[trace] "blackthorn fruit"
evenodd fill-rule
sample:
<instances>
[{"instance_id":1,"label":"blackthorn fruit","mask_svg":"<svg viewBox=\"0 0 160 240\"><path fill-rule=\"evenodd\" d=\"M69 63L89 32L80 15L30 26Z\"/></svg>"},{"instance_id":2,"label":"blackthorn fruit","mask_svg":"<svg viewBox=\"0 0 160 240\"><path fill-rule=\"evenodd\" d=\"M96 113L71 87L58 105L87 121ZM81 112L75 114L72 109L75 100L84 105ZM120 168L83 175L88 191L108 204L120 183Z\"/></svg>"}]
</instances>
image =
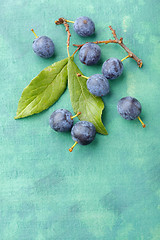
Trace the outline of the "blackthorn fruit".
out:
<instances>
[{"instance_id":1,"label":"blackthorn fruit","mask_svg":"<svg viewBox=\"0 0 160 240\"><path fill-rule=\"evenodd\" d=\"M86 37L92 35L95 31L95 26L93 22L90 18L83 16L78 18L77 18L74 23L74 31L79 35L83 37Z\"/></svg>"},{"instance_id":2,"label":"blackthorn fruit","mask_svg":"<svg viewBox=\"0 0 160 240\"><path fill-rule=\"evenodd\" d=\"M65 132L70 131L73 125L73 118L81 114L80 113L79 111L75 116L72 116L72 113L65 109L57 109L59 110L54 111L50 117L49 123L51 128L58 132Z\"/></svg>"},{"instance_id":3,"label":"blackthorn fruit","mask_svg":"<svg viewBox=\"0 0 160 240\"><path fill-rule=\"evenodd\" d=\"M92 75L92 76L88 78L87 83L87 87L90 93L91 93L96 96L104 96L108 94L110 90L109 83L108 79L106 78L101 74L96 74Z\"/></svg>"},{"instance_id":4,"label":"blackthorn fruit","mask_svg":"<svg viewBox=\"0 0 160 240\"><path fill-rule=\"evenodd\" d=\"M101 50L99 46L97 44L93 43L87 43L85 44L84 44L81 48L79 52L79 60L84 64L88 65L92 65L96 64L99 60L101 55Z\"/></svg>"},{"instance_id":5,"label":"blackthorn fruit","mask_svg":"<svg viewBox=\"0 0 160 240\"><path fill-rule=\"evenodd\" d=\"M94 139L96 134L96 130L94 126L91 122L85 121L81 121L77 122L72 128L71 133L72 138L75 142L75 144L69 149L70 153L72 151L74 146L78 143L81 145L87 145L91 143Z\"/></svg>"},{"instance_id":6,"label":"blackthorn fruit","mask_svg":"<svg viewBox=\"0 0 160 240\"><path fill-rule=\"evenodd\" d=\"M123 70L123 64L119 59L115 58L111 58L107 60L103 63L102 68L102 72L104 76L108 79L112 79L111 80L116 78L120 76L122 74Z\"/></svg>"},{"instance_id":7,"label":"blackthorn fruit","mask_svg":"<svg viewBox=\"0 0 160 240\"><path fill-rule=\"evenodd\" d=\"M118 103L117 108L118 112L124 119L129 120L133 120L137 118L138 118L144 128L145 126L145 125L142 121L139 116L141 112L141 105L139 101L135 98L128 96L127 97L121 98Z\"/></svg>"},{"instance_id":8,"label":"blackthorn fruit","mask_svg":"<svg viewBox=\"0 0 160 240\"><path fill-rule=\"evenodd\" d=\"M53 42L49 37L45 36L40 36L38 37L35 33L33 29L32 30L32 31L35 35L36 37L33 42L32 47L34 52L39 56L43 58L49 58L53 56L55 49L54 43Z\"/></svg>"}]
</instances>

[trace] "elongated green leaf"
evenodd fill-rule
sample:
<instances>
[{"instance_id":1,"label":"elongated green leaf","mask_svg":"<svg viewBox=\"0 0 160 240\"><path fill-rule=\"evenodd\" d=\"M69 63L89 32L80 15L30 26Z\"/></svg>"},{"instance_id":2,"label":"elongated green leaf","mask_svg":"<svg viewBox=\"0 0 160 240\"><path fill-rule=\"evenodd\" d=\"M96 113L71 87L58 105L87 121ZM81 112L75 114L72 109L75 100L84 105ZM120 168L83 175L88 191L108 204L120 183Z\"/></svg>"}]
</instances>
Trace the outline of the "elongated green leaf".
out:
<instances>
[{"instance_id":1,"label":"elongated green leaf","mask_svg":"<svg viewBox=\"0 0 160 240\"><path fill-rule=\"evenodd\" d=\"M67 83L67 68L68 58L67 58L57 62L46 68L37 75L23 91L20 99L18 105L18 107L15 119L22 118L38 113L46 109L56 102L65 90Z\"/></svg>"},{"instance_id":2,"label":"elongated green leaf","mask_svg":"<svg viewBox=\"0 0 160 240\"><path fill-rule=\"evenodd\" d=\"M106 135L108 133L107 132L101 120L101 115L104 108L104 104L101 98L93 95L88 91L86 84L86 79L82 77L77 77L77 73L83 74L81 72L75 63L74 64L73 58L69 58L68 65L68 83L71 100L72 106L75 113L79 111L82 113L77 117L81 120L83 120L88 121L93 123L96 128L96 131L102 134Z\"/></svg>"}]
</instances>

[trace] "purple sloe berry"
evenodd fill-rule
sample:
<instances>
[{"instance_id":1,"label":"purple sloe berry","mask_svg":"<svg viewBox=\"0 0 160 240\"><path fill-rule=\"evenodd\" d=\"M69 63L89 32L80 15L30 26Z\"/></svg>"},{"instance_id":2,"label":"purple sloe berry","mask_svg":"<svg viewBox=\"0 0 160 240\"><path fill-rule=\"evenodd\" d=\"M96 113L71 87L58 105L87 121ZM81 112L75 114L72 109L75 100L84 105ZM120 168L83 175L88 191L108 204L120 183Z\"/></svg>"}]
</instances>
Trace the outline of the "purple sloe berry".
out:
<instances>
[{"instance_id":1,"label":"purple sloe berry","mask_svg":"<svg viewBox=\"0 0 160 240\"><path fill-rule=\"evenodd\" d=\"M122 73L123 71L123 64L119 59L115 58L111 58L107 60L103 63L102 68L102 72L104 76L108 79L112 79L110 80L118 78Z\"/></svg>"},{"instance_id":2,"label":"purple sloe berry","mask_svg":"<svg viewBox=\"0 0 160 240\"><path fill-rule=\"evenodd\" d=\"M101 56L101 50L99 46L97 44L93 43L88 43L84 44L81 48L79 52L79 60L84 64L89 65L93 65L97 64L97 63L99 60Z\"/></svg>"},{"instance_id":3,"label":"purple sloe berry","mask_svg":"<svg viewBox=\"0 0 160 240\"><path fill-rule=\"evenodd\" d=\"M121 98L118 103L117 108L118 112L124 119L129 120L133 120L135 119L140 115L141 111L141 105L139 101L135 98L128 96L127 97Z\"/></svg>"},{"instance_id":4,"label":"purple sloe berry","mask_svg":"<svg viewBox=\"0 0 160 240\"><path fill-rule=\"evenodd\" d=\"M48 58L52 57L55 51L55 47L53 42L49 37L45 36L40 36L38 37L35 33L33 29L31 29L31 30L34 34L36 37L33 42L32 47L34 52L39 56L43 58Z\"/></svg>"},{"instance_id":5,"label":"purple sloe berry","mask_svg":"<svg viewBox=\"0 0 160 240\"><path fill-rule=\"evenodd\" d=\"M96 130L94 126L91 122L85 121L80 121L78 122L72 127L71 134L73 140L81 145L87 145L91 143L94 139L96 134Z\"/></svg>"},{"instance_id":6,"label":"purple sloe berry","mask_svg":"<svg viewBox=\"0 0 160 240\"><path fill-rule=\"evenodd\" d=\"M139 115L140 115L142 107L141 106L140 102L135 98L128 96L127 97L121 98L118 103L117 108L118 112L124 119L129 120L133 120L137 118L138 118L138 119L142 125L143 128L147 127L146 126L141 119Z\"/></svg>"},{"instance_id":7,"label":"purple sloe berry","mask_svg":"<svg viewBox=\"0 0 160 240\"><path fill-rule=\"evenodd\" d=\"M78 18L77 18L74 23L74 31L79 35L83 37L86 37L92 35L95 31L95 26L93 22L90 18L83 16Z\"/></svg>"},{"instance_id":8,"label":"purple sloe berry","mask_svg":"<svg viewBox=\"0 0 160 240\"><path fill-rule=\"evenodd\" d=\"M73 120L71 119L72 115L72 113L65 109L59 109L55 111L51 114L49 121L50 127L56 131L59 132L65 132L70 131L73 125Z\"/></svg>"},{"instance_id":9,"label":"purple sloe berry","mask_svg":"<svg viewBox=\"0 0 160 240\"><path fill-rule=\"evenodd\" d=\"M88 78L87 83L87 87L90 93L92 93L94 95L99 97L104 96L108 94L110 90L109 83L108 79L103 75L101 74L96 74L92 75L92 76Z\"/></svg>"}]
</instances>

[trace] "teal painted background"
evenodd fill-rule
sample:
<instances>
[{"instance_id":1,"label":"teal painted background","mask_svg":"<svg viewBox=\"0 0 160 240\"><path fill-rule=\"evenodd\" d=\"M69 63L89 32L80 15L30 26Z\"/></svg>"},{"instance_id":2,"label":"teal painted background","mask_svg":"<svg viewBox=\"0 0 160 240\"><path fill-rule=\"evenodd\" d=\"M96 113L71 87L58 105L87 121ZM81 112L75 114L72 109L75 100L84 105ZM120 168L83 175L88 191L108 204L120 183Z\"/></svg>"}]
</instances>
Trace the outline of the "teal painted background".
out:
<instances>
[{"instance_id":1,"label":"teal painted background","mask_svg":"<svg viewBox=\"0 0 160 240\"><path fill-rule=\"evenodd\" d=\"M160 131L159 122L160 117L159 104L160 98L159 69L160 34L159 1L143 0L116 0L82 1L36 0L32 1L12 0L4 1L0 0L0 67L1 71L0 118L0 240L127 240L160 240L160 200L160 164L159 135ZM120 78L111 82L111 94L104 98L105 108L103 112L103 121L109 133L108 137L97 134L94 142L87 146L77 146L71 154L67 149L74 143L69 134L62 134L54 132L50 129L48 122L49 117L53 110L64 107L72 111L68 89L56 104L40 114L21 120L14 120L18 101L25 86L29 84L30 80L47 66L67 56L66 47L66 34L63 26L55 26L54 20L63 17L73 20L82 15L90 16L94 21L96 26L96 35L90 38L84 39L77 36L70 27L72 35L71 43L82 43L88 40L101 40L113 38L108 27L110 23L116 30L118 37L123 37L126 45L143 60L144 66L140 70L132 59L127 59L124 63L124 73ZM141 102L143 109L141 116L147 126L144 130L138 121L126 121L117 114L116 106L119 99L128 95L135 97ZM34 28L38 35L46 35L52 38L56 47L56 53L54 58L46 60L38 57L32 52L32 42L34 37L30 29ZM100 62L97 66L87 67L80 63L77 54L75 61L84 74L89 76L92 74L101 72L101 64L110 57L116 57L121 59L126 56L125 51L115 44L101 45L102 57ZM71 54L75 48L71 46L70 50Z\"/></svg>"}]
</instances>

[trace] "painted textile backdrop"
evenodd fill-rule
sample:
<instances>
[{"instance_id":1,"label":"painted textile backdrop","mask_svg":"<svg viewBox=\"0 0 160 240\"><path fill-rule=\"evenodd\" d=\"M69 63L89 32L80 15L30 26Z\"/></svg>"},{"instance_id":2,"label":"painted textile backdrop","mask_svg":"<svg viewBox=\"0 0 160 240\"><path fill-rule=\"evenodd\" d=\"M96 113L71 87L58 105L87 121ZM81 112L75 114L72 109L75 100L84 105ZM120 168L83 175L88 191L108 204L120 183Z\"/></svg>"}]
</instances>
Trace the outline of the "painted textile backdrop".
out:
<instances>
[{"instance_id":1,"label":"painted textile backdrop","mask_svg":"<svg viewBox=\"0 0 160 240\"><path fill-rule=\"evenodd\" d=\"M0 239L5 240L101 240L156 240L160 239L159 211L160 207L160 195L159 134L160 130L159 123L160 116L159 105L160 98L159 83L160 20L159 16L160 2L148 0L123 0L78 1L38 0L30 1L18 0L14 1L10 0L4 1L0 0L0 63L1 79L0 138ZM76 146L73 152L69 153L68 149L73 143L70 134L57 133L50 129L48 122L50 114L58 108L66 108L73 113L68 88L57 103L42 113L20 120L14 120L18 102L23 89L42 69L67 56L66 45L66 35L64 27L55 25L54 21L60 17L64 17L70 20L74 20L80 16L89 16L96 24L96 34L88 38L82 38L74 33L72 23L70 27L72 36L70 42L80 44L88 41L103 40L113 38L108 26L111 25L115 29L118 37L123 37L126 45L143 60L144 66L140 70L135 61L131 59L124 60L124 71L121 77L110 82L111 92L108 96L104 97L105 109L103 113L103 122L110 135L106 136L97 134L94 142L87 146ZM119 99L128 95L135 97L141 102L143 110L141 116L147 126L144 130L138 121L126 121L118 115L116 106ZM98 65L88 67L79 62L78 53L74 59L82 72L88 76L101 72L102 62L111 57L124 58L127 54L121 47L115 44L101 45L102 55ZM32 52L32 42L34 38L31 28L35 30L38 35L46 35L53 39L56 49L55 56L50 59L41 59ZM71 45L70 54L76 49Z\"/></svg>"}]
</instances>

